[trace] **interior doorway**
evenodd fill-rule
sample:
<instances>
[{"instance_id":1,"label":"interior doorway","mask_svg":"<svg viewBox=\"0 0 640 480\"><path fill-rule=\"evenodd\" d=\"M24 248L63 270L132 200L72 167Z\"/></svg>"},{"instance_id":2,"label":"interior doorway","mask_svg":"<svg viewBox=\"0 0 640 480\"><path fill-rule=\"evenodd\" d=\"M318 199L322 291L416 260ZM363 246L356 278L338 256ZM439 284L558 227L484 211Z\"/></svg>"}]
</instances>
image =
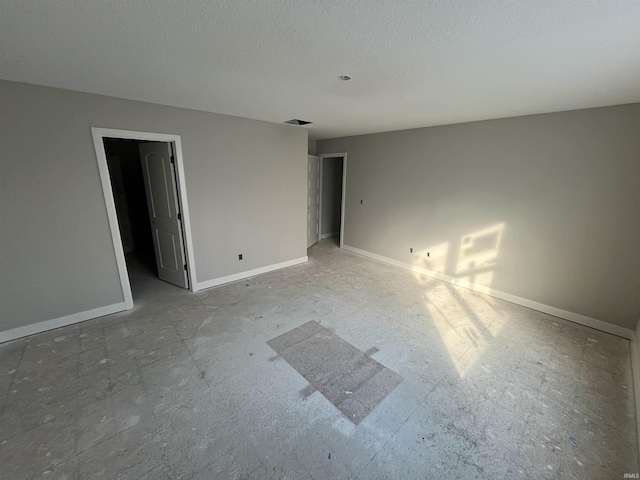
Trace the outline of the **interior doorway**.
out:
<instances>
[{"instance_id":1,"label":"interior doorway","mask_svg":"<svg viewBox=\"0 0 640 480\"><path fill-rule=\"evenodd\" d=\"M195 279L191 260L192 244L183 169L180 138L170 135L92 128L96 153L121 283L127 309L132 308L134 302L130 284L138 278L153 276L179 287L193 290Z\"/></svg>"},{"instance_id":2,"label":"interior doorway","mask_svg":"<svg viewBox=\"0 0 640 480\"><path fill-rule=\"evenodd\" d=\"M320 239L336 237L339 242L341 249L343 244L344 219L346 183L346 153L340 153L338 154L324 154L320 155L320 204L319 235Z\"/></svg>"},{"instance_id":3,"label":"interior doorway","mask_svg":"<svg viewBox=\"0 0 640 480\"><path fill-rule=\"evenodd\" d=\"M157 268L152 237L152 233L144 182L142 166L139 155L138 147L143 141L131 139L105 138L103 141L115 205L121 240L125 255L129 276L148 274L157 276Z\"/></svg>"}]
</instances>

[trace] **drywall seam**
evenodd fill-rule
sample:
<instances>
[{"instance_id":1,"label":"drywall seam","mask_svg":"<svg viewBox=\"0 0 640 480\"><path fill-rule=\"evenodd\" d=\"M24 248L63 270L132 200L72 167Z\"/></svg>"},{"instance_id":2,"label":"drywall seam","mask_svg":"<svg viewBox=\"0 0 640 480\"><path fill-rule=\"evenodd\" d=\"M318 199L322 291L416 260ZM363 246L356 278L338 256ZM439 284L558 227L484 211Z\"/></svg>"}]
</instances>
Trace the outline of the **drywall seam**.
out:
<instances>
[{"instance_id":1,"label":"drywall seam","mask_svg":"<svg viewBox=\"0 0 640 480\"><path fill-rule=\"evenodd\" d=\"M304 256L299 258L262 267L251 270L230 275L194 284L194 291L198 291L209 288L255 276L276 270L288 267L307 262L308 260L308 256Z\"/></svg>"},{"instance_id":2,"label":"drywall seam","mask_svg":"<svg viewBox=\"0 0 640 480\"><path fill-rule=\"evenodd\" d=\"M7 342L16 339L81 322L126 310L126 306L125 302L118 303L85 311L79 312L69 315L11 329L0 333L0 343Z\"/></svg>"},{"instance_id":3,"label":"drywall seam","mask_svg":"<svg viewBox=\"0 0 640 480\"><path fill-rule=\"evenodd\" d=\"M343 248L348 251L388 264L412 271L481 293L485 294L564 319L592 328L625 338L630 340L634 338L632 330L579 314L530 300L483 286L470 283L439 272L432 271L419 266L409 264L344 244Z\"/></svg>"}]
</instances>

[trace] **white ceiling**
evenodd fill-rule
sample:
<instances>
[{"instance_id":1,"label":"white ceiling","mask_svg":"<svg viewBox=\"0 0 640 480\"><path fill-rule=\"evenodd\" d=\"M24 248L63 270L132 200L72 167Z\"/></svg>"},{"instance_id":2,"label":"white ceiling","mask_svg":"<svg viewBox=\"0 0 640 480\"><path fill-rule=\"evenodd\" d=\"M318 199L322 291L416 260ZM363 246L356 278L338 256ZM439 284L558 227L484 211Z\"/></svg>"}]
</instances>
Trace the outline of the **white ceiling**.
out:
<instances>
[{"instance_id":1,"label":"white ceiling","mask_svg":"<svg viewBox=\"0 0 640 480\"><path fill-rule=\"evenodd\" d=\"M313 121L309 135L316 139L502 117L636 102L640 101L640 0L515 0L493 1L466 0L414 1L388 0L333 1L329 0L135 0L0 0L0 78L278 122L296 118ZM353 77L348 83L336 79L342 73Z\"/></svg>"}]
</instances>

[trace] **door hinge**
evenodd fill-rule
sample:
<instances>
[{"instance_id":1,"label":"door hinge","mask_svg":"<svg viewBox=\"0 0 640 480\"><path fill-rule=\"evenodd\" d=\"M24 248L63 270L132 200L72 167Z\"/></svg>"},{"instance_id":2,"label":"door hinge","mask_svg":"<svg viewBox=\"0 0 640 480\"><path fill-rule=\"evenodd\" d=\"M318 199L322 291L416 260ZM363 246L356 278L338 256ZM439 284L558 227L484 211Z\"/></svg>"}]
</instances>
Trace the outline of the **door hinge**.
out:
<instances>
[{"instance_id":1,"label":"door hinge","mask_svg":"<svg viewBox=\"0 0 640 480\"><path fill-rule=\"evenodd\" d=\"M176 163L175 162L175 158L176 157L172 156L170 158L172 164Z\"/></svg>"},{"instance_id":2,"label":"door hinge","mask_svg":"<svg viewBox=\"0 0 640 480\"><path fill-rule=\"evenodd\" d=\"M177 216L178 220L181 220L182 219L181 214L182 213L178 213Z\"/></svg>"},{"instance_id":3,"label":"door hinge","mask_svg":"<svg viewBox=\"0 0 640 480\"><path fill-rule=\"evenodd\" d=\"M187 264L184 265L184 269L186 272L187 268Z\"/></svg>"}]
</instances>

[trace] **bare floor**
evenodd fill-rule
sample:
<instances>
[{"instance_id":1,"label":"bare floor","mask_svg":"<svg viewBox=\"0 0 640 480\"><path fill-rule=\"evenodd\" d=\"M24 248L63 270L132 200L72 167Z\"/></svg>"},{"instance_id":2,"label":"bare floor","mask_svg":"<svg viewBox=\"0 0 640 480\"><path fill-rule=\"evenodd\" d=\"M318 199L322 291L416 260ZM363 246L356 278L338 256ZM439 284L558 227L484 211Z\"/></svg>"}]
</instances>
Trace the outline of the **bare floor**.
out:
<instances>
[{"instance_id":1,"label":"bare floor","mask_svg":"<svg viewBox=\"0 0 640 480\"><path fill-rule=\"evenodd\" d=\"M131 275L136 306L133 310L0 345L0 477L4 479L54 478L83 479L225 479L258 478L275 479L576 478L616 479L639 471L629 341L341 251L328 239L311 248L309 263L193 294L143 274ZM298 370L317 376L313 357L333 375L342 376L350 369L318 350L315 358L305 347L287 351L292 338L276 339L312 321L322 327L323 338L345 355L386 372L394 379L373 403L344 410L361 412L356 422L333 403ZM343 402L350 394L332 390Z\"/></svg>"}]
</instances>

